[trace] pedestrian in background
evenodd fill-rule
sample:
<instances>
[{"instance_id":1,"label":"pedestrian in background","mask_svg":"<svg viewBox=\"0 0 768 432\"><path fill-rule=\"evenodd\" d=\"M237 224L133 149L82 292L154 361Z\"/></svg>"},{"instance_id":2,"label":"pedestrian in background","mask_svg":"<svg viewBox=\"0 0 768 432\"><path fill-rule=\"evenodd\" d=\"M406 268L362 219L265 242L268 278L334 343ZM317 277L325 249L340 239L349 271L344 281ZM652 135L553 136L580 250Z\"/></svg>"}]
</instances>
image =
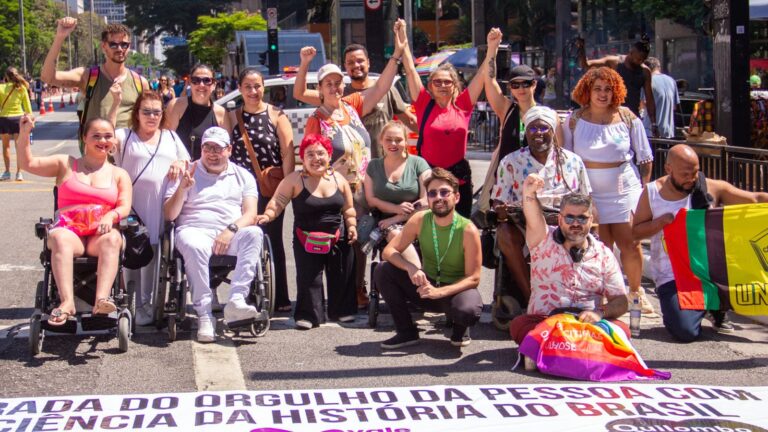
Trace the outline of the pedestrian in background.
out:
<instances>
[{"instance_id":1,"label":"pedestrian in background","mask_svg":"<svg viewBox=\"0 0 768 432\"><path fill-rule=\"evenodd\" d=\"M12 135L14 141L18 138L19 128L19 122L23 114L32 112L31 104L29 96L29 84L17 70L15 67L8 67L4 75L4 83L0 85L0 133L2 138L3 154L3 159L5 170L0 178L0 180L5 181L10 180L11 176L10 167L10 140ZM18 161L18 155L17 153L16 177L16 181L22 181L23 178Z\"/></svg>"},{"instance_id":2,"label":"pedestrian in background","mask_svg":"<svg viewBox=\"0 0 768 432\"><path fill-rule=\"evenodd\" d=\"M656 111L656 115L655 119L651 119L647 110L645 112L643 118L644 125L649 136L651 136L651 124L656 123L658 127L658 137L670 139L675 137L675 129L674 116L680 102L676 81L672 77L661 72L661 65L659 59L654 57L650 57L645 61L645 65L651 69L651 84Z\"/></svg>"}]
</instances>

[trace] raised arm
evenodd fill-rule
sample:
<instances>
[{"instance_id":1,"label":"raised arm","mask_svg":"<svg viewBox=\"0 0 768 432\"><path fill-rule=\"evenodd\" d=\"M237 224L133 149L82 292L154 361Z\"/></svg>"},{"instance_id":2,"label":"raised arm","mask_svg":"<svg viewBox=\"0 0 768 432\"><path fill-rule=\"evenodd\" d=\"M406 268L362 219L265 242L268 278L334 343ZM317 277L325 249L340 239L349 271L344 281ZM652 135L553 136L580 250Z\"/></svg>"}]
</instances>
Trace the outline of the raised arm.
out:
<instances>
[{"instance_id":1,"label":"raised arm","mask_svg":"<svg viewBox=\"0 0 768 432\"><path fill-rule=\"evenodd\" d=\"M163 207L165 219L169 221L176 220L182 209L188 192L195 184L194 174L197 166L197 162L192 162L184 172L180 179L172 196L166 200Z\"/></svg>"},{"instance_id":2,"label":"raised arm","mask_svg":"<svg viewBox=\"0 0 768 432\"><path fill-rule=\"evenodd\" d=\"M402 61L405 73L411 100L416 101L423 88L423 85L416 69L411 51L408 43L406 42L403 52Z\"/></svg>"},{"instance_id":3,"label":"raised arm","mask_svg":"<svg viewBox=\"0 0 768 432\"><path fill-rule=\"evenodd\" d=\"M616 68L621 61L621 58L617 56L607 56L599 59L587 60L585 49L585 41L582 39L578 39L576 43L577 51L577 58L580 68L585 69L604 66L614 68Z\"/></svg>"},{"instance_id":4,"label":"raised arm","mask_svg":"<svg viewBox=\"0 0 768 432\"><path fill-rule=\"evenodd\" d=\"M293 92L294 98L305 103L316 106L322 105L321 102L318 91L308 91L306 83L306 76L312 61L316 54L316 49L311 46L306 46L301 49L300 54L300 65L295 80Z\"/></svg>"},{"instance_id":5,"label":"raised arm","mask_svg":"<svg viewBox=\"0 0 768 432\"><path fill-rule=\"evenodd\" d=\"M24 114L20 120L20 130L16 144L16 150L20 169L37 176L62 178L67 168L68 156L64 155L57 155L42 157L36 157L32 155L30 145L30 136L31 132L34 127L34 117L29 114Z\"/></svg>"},{"instance_id":6,"label":"raised arm","mask_svg":"<svg viewBox=\"0 0 768 432\"><path fill-rule=\"evenodd\" d=\"M486 95L489 103L499 119L503 119L512 103L509 99L505 97L501 88L497 80L497 69L496 58L502 37L501 31L497 28L492 28L488 34L487 39L488 48L484 65L487 63L487 73L481 74L478 73L475 77L482 76Z\"/></svg>"},{"instance_id":7,"label":"raised arm","mask_svg":"<svg viewBox=\"0 0 768 432\"><path fill-rule=\"evenodd\" d=\"M57 28L53 43L45 59L41 72L41 79L48 84L63 87L79 87L83 89L82 84L85 72L84 68L77 68L67 71L57 71L56 67L58 61L58 57L65 39L73 32L77 24L77 18L66 17L57 20Z\"/></svg>"},{"instance_id":8,"label":"raised arm","mask_svg":"<svg viewBox=\"0 0 768 432\"><path fill-rule=\"evenodd\" d=\"M472 105L474 105L477 101L483 91L489 68L489 64L492 56L486 55L484 60L477 72L467 87ZM492 37L492 32L494 38L498 38L498 42L496 42L496 52L498 49L498 43L500 43L501 36L501 32L497 29L493 29L488 33L488 38ZM495 70L495 54L493 60ZM495 34L494 30L499 31ZM488 40L490 46L490 39L489 41Z\"/></svg>"},{"instance_id":9,"label":"raised arm","mask_svg":"<svg viewBox=\"0 0 768 432\"><path fill-rule=\"evenodd\" d=\"M404 47L407 42L407 38L405 29L406 25L404 20L398 19L395 23L393 28L395 44L394 51L381 75L374 85L361 94L363 101L363 107L362 112L364 116L372 111L383 97L388 93L391 87L398 68L398 62L402 61Z\"/></svg>"},{"instance_id":10,"label":"raised arm","mask_svg":"<svg viewBox=\"0 0 768 432\"><path fill-rule=\"evenodd\" d=\"M533 248L542 242L546 238L547 232L547 227L541 206L536 194L544 188L544 180L538 174L530 174L525 180L523 184L523 210L526 221L526 229L525 238L529 249Z\"/></svg>"}]
</instances>

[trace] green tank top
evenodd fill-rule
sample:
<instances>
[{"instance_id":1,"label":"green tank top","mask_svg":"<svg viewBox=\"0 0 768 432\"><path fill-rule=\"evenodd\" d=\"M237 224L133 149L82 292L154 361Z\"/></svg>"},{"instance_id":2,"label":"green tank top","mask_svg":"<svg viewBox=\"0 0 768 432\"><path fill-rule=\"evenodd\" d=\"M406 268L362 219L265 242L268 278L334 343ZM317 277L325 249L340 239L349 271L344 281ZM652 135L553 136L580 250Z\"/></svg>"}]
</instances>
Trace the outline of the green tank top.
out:
<instances>
[{"instance_id":1,"label":"green tank top","mask_svg":"<svg viewBox=\"0 0 768 432\"><path fill-rule=\"evenodd\" d=\"M456 224L452 241L448 245L451 229L450 225L444 227L434 224L437 231L437 239L440 257L444 257L440 265L440 281L441 285L451 284L465 277L465 265L463 245L463 235L465 227L472 222L455 212ZM431 210L425 213L418 237L424 273L432 280L436 282L438 274L437 269L438 255L435 250L432 229L434 216Z\"/></svg>"},{"instance_id":2,"label":"green tank top","mask_svg":"<svg viewBox=\"0 0 768 432\"><path fill-rule=\"evenodd\" d=\"M92 118L98 117L107 118L113 99L109 90L113 82L103 73L100 68L98 78L94 87L88 106L88 111L84 113L86 122ZM130 120L131 111L139 95L139 91L136 87L133 76L130 71L126 71L126 77L122 83L122 100L118 109L116 124L116 129L126 127L131 128ZM87 74L90 69L86 69Z\"/></svg>"}]
</instances>

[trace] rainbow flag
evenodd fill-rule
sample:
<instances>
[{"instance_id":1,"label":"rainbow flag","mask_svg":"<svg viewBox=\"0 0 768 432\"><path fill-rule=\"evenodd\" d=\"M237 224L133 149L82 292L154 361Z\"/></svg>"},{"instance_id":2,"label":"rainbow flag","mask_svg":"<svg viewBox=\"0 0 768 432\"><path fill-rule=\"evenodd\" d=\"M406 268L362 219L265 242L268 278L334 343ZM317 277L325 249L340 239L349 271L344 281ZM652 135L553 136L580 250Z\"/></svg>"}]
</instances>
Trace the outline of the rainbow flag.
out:
<instances>
[{"instance_id":1,"label":"rainbow flag","mask_svg":"<svg viewBox=\"0 0 768 432\"><path fill-rule=\"evenodd\" d=\"M577 317L571 314L558 314L545 319L526 335L519 348L520 353L536 361L539 371L547 374L583 380L598 381L657 380L666 380L672 377L670 373L648 368L621 328L611 322L603 320L593 324L579 321Z\"/></svg>"},{"instance_id":2,"label":"rainbow flag","mask_svg":"<svg viewBox=\"0 0 768 432\"><path fill-rule=\"evenodd\" d=\"M732 310L743 315L768 315L768 204L745 204L719 208L696 210L680 209L673 222L664 228L663 241L671 262L678 292L678 296L681 309L703 310Z\"/></svg>"}]
</instances>

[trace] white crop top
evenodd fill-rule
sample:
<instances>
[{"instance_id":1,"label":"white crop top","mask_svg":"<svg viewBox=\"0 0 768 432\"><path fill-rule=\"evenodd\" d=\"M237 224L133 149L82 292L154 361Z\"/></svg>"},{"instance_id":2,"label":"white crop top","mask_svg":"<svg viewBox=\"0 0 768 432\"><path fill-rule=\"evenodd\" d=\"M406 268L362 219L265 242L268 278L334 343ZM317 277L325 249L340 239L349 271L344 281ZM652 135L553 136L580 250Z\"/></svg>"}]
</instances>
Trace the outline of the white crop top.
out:
<instances>
[{"instance_id":1,"label":"white crop top","mask_svg":"<svg viewBox=\"0 0 768 432\"><path fill-rule=\"evenodd\" d=\"M570 132L570 116L565 120L563 129L565 141L564 148L572 151L581 157L584 161L609 163L614 162L631 161L634 156L636 165L653 161L653 154L641 120L637 118L633 119L631 131L623 121L606 125L599 125L580 118L576 123L575 131Z\"/></svg>"}]
</instances>

